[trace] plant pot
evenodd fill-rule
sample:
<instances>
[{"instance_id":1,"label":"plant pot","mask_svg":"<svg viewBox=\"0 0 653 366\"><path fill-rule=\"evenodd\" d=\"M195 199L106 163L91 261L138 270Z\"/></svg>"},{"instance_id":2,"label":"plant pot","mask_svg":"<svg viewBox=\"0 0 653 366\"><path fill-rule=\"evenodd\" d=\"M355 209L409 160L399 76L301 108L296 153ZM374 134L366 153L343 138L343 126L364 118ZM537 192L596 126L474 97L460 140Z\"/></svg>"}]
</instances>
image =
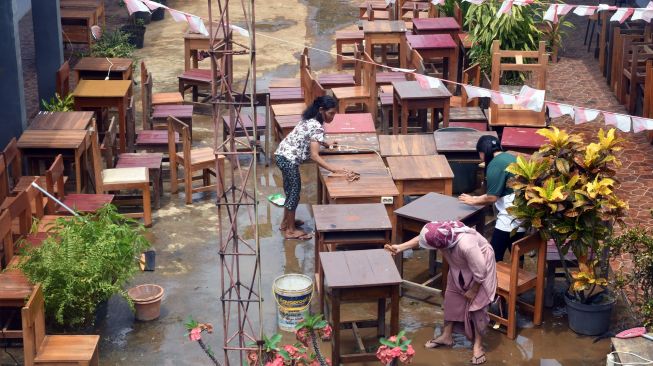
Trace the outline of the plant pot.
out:
<instances>
[{"instance_id":1,"label":"plant pot","mask_svg":"<svg viewBox=\"0 0 653 366\"><path fill-rule=\"evenodd\" d=\"M133 25L129 25L121 26L121 30L129 35L129 43L140 49L144 47L144 42L145 26Z\"/></svg>"},{"instance_id":2,"label":"plant pot","mask_svg":"<svg viewBox=\"0 0 653 366\"><path fill-rule=\"evenodd\" d=\"M583 304L578 302L565 293L564 299L567 306L567 311L569 327L575 332L582 335L595 336L605 333L609 329L612 312L616 299L612 298L598 304Z\"/></svg>"},{"instance_id":3,"label":"plant pot","mask_svg":"<svg viewBox=\"0 0 653 366\"><path fill-rule=\"evenodd\" d=\"M165 9L163 8L157 8L156 10L152 11L151 18L152 21L159 21L164 19L165 15ZM167 4L167 0L158 0L157 2L163 4L161 5L165 5Z\"/></svg>"},{"instance_id":4,"label":"plant pot","mask_svg":"<svg viewBox=\"0 0 653 366\"><path fill-rule=\"evenodd\" d=\"M135 12L132 14L135 22L139 20L139 19L143 21L143 24L149 24L151 20L152 16L153 15L149 12L141 11L137 12Z\"/></svg>"},{"instance_id":5,"label":"plant pot","mask_svg":"<svg viewBox=\"0 0 653 366\"><path fill-rule=\"evenodd\" d=\"M160 307L162 298L164 294L164 289L160 286L152 284L145 284L134 287L128 290L128 295L134 304L135 310L135 316L137 320L144 321L154 320L160 316Z\"/></svg>"}]
</instances>

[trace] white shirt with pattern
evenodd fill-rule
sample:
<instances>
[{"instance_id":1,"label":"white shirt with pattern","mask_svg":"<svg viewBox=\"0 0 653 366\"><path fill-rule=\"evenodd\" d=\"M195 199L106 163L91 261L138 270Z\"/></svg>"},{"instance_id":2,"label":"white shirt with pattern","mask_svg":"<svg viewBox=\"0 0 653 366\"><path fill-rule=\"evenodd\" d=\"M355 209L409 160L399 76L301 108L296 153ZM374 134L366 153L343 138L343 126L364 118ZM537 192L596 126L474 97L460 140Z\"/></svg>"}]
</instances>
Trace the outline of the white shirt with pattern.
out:
<instances>
[{"instance_id":1,"label":"white shirt with pattern","mask_svg":"<svg viewBox=\"0 0 653 366\"><path fill-rule=\"evenodd\" d=\"M312 141L320 142L320 143L325 141L324 130L322 124L315 119L311 119L307 120L301 120L295 127L280 143L275 153L275 155L283 156L291 162L299 165L310 158L310 145Z\"/></svg>"}]
</instances>

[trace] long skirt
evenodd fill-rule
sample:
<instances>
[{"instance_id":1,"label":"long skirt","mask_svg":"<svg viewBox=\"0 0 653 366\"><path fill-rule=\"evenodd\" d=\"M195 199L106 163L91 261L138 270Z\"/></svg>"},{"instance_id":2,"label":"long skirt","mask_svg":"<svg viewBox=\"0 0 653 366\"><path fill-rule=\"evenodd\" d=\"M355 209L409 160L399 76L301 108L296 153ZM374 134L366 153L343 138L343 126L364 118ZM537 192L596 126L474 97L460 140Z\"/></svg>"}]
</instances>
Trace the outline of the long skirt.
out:
<instances>
[{"instance_id":1,"label":"long skirt","mask_svg":"<svg viewBox=\"0 0 653 366\"><path fill-rule=\"evenodd\" d=\"M470 302L464 297L464 292L452 286L447 286L444 297L444 318L445 322L452 322L454 332L464 334L470 340L474 340L474 328L482 336L485 332L489 323L488 306L476 311L469 311Z\"/></svg>"}]
</instances>

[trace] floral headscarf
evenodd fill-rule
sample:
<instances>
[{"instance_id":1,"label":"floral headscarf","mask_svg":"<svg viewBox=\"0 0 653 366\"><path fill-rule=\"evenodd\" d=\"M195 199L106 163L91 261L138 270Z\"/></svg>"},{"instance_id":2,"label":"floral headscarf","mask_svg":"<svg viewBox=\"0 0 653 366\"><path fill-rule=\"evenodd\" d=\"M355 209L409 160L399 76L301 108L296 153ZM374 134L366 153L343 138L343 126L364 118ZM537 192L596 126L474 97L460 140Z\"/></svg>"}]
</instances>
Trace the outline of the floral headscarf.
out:
<instances>
[{"instance_id":1,"label":"floral headscarf","mask_svg":"<svg viewBox=\"0 0 653 366\"><path fill-rule=\"evenodd\" d=\"M470 232L473 230L459 221L434 221L425 225L421 231L419 237L419 246L428 249L446 249L454 247L460 239L462 233Z\"/></svg>"}]
</instances>

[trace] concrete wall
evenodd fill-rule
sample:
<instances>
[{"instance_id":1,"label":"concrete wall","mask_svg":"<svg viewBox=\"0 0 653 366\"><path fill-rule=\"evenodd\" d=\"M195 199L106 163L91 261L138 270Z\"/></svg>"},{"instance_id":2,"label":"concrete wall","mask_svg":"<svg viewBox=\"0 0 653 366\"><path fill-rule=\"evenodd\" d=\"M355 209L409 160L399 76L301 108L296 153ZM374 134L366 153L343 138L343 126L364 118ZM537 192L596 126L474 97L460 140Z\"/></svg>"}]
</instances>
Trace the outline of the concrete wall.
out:
<instances>
[{"instance_id":1,"label":"concrete wall","mask_svg":"<svg viewBox=\"0 0 653 366\"><path fill-rule=\"evenodd\" d=\"M32 7L31 0L16 0L16 4L17 8L16 13L16 19L19 20L25 16L26 14L31 8ZM7 1L11 2L13 0L1 0L3 1Z\"/></svg>"}]
</instances>

